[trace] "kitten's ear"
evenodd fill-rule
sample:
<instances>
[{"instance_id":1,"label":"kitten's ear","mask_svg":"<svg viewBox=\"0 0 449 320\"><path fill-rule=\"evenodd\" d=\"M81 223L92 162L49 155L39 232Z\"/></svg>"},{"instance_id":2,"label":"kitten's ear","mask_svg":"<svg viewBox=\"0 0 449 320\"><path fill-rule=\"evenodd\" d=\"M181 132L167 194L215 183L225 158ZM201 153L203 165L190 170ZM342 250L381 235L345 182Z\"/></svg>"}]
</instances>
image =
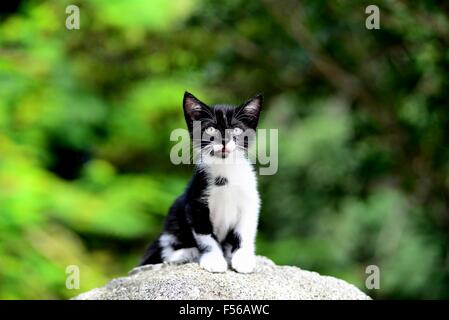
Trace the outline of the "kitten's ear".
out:
<instances>
[{"instance_id":1,"label":"kitten's ear","mask_svg":"<svg viewBox=\"0 0 449 320\"><path fill-rule=\"evenodd\" d=\"M190 121L197 120L200 118L201 113L204 108L207 108L207 106L190 93L186 91L184 94L183 102L183 106L185 117L188 122Z\"/></svg>"},{"instance_id":2,"label":"kitten's ear","mask_svg":"<svg viewBox=\"0 0 449 320\"><path fill-rule=\"evenodd\" d=\"M238 110L239 114L243 114L247 117L245 119L249 126L255 129L257 126L262 105L263 101L263 94L258 94L252 98L247 101L239 107L238 108L242 110Z\"/></svg>"}]
</instances>

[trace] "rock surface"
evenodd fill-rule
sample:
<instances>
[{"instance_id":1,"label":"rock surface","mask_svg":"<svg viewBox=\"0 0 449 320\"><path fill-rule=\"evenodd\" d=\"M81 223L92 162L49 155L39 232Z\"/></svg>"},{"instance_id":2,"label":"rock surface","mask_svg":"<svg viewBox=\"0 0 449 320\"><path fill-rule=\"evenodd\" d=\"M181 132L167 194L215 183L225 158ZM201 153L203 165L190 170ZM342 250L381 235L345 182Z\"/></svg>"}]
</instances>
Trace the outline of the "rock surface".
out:
<instances>
[{"instance_id":1,"label":"rock surface","mask_svg":"<svg viewBox=\"0 0 449 320\"><path fill-rule=\"evenodd\" d=\"M74 298L82 300L101 299L141 299L145 300L164 299L254 299L371 299L354 286L344 281L328 276L322 276L315 272L306 271L290 266L277 266L270 260L264 257L257 257L257 266L255 272L251 274L240 274L230 270L222 274L211 273L200 268L197 263L191 263L180 265L161 264L145 266L133 269L128 276L113 280L103 287L91 290Z\"/></svg>"}]
</instances>

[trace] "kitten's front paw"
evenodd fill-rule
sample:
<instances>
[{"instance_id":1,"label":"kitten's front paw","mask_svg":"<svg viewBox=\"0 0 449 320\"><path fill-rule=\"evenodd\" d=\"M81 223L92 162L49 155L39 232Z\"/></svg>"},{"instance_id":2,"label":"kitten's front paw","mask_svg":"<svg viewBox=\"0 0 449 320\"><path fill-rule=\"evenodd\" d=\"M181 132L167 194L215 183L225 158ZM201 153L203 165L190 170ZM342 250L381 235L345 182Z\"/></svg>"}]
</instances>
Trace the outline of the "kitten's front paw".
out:
<instances>
[{"instance_id":1,"label":"kitten's front paw","mask_svg":"<svg viewBox=\"0 0 449 320\"><path fill-rule=\"evenodd\" d=\"M236 271L240 273L252 273L254 270L256 263L255 259L255 255L251 252L246 251L239 249L241 250L238 250L233 254L231 262L232 268Z\"/></svg>"},{"instance_id":2,"label":"kitten's front paw","mask_svg":"<svg viewBox=\"0 0 449 320\"><path fill-rule=\"evenodd\" d=\"M207 253L203 255L202 255L200 259L200 266L204 269L210 272L219 273L225 272L227 269L228 265L226 261L223 256L224 255L211 253Z\"/></svg>"}]
</instances>

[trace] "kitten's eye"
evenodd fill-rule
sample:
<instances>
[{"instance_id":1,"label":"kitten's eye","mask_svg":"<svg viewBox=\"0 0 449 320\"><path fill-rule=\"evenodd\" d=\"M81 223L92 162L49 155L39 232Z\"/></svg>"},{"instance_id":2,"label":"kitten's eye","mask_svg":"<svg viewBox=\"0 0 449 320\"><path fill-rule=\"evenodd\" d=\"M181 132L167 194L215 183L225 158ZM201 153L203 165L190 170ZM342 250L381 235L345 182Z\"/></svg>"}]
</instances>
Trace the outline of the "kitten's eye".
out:
<instances>
[{"instance_id":1,"label":"kitten's eye","mask_svg":"<svg viewBox=\"0 0 449 320\"><path fill-rule=\"evenodd\" d=\"M244 131L240 128L237 127L233 129L233 134L235 135L239 135Z\"/></svg>"},{"instance_id":2,"label":"kitten's eye","mask_svg":"<svg viewBox=\"0 0 449 320\"><path fill-rule=\"evenodd\" d=\"M216 130L214 127L210 127L206 128L205 132L209 135L211 135L215 134Z\"/></svg>"}]
</instances>

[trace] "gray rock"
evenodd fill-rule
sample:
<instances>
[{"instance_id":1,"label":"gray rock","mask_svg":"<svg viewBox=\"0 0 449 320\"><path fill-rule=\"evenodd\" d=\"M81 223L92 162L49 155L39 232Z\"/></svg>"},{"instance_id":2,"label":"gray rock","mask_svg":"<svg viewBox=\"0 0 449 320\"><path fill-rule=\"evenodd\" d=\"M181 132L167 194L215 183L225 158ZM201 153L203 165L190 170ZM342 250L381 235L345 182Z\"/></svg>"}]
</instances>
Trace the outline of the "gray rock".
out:
<instances>
[{"instance_id":1,"label":"gray rock","mask_svg":"<svg viewBox=\"0 0 449 320\"><path fill-rule=\"evenodd\" d=\"M128 276L113 280L103 287L91 290L74 298L79 300L128 299L142 299L146 300L161 299L245 299L327 299L371 299L354 286L344 281L328 276L322 276L315 272L305 271L297 267L287 266L277 266L270 260L264 257L257 257L257 266L255 272L251 274L240 274L230 270L224 273L211 273L200 268L197 263L191 263L179 265L165 264L149 265L133 269Z\"/></svg>"}]
</instances>

